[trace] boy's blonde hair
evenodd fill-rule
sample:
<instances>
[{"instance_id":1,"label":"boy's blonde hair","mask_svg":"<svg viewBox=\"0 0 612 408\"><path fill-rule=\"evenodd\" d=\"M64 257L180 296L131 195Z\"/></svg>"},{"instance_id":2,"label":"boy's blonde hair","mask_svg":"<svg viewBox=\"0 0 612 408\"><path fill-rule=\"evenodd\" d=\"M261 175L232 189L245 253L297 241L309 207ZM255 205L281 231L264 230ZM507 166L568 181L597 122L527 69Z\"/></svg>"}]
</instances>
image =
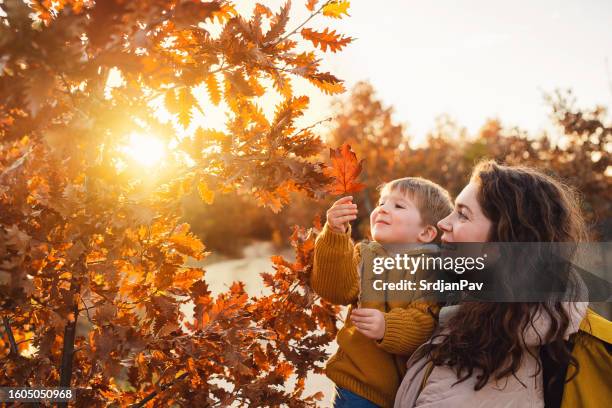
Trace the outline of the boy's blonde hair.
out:
<instances>
[{"instance_id":1,"label":"boy's blonde hair","mask_svg":"<svg viewBox=\"0 0 612 408\"><path fill-rule=\"evenodd\" d=\"M391 181L381 185L378 189L381 194L385 191L393 191L398 190L403 194L408 196L415 204L425 225L431 225L435 227L438 233L436 237L438 239L441 235L437 225L438 222L450 214L453 209L452 199L448 191L439 185L429 180L419 177L406 177Z\"/></svg>"}]
</instances>

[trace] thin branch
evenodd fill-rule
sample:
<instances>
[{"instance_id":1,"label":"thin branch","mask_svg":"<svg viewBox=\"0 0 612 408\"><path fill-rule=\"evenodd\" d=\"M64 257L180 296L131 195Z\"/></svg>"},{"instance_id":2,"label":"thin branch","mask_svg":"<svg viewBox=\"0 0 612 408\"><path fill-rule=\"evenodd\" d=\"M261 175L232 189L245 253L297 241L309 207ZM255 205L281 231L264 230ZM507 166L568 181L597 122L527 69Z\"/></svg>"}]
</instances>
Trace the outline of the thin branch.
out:
<instances>
[{"instance_id":1,"label":"thin branch","mask_svg":"<svg viewBox=\"0 0 612 408\"><path fill-rule=\"evenodd\" d=\"M139 408L144 407L147 403L153 399L158 395L158 391L153 391L146 395L144 399L137 403L130 406L130 408ZM160 388L160 392L164 391L173 385L177 382L187 377L188 373L185 372L168 383L161 386Z\"/></svg>"},{"instance_id":2,"label":"thin branch","mask_svg":"<svg viewBox=\"0 0 612 408\"><path fill-rule=\"evenodd\" d=\"M79 309L79 312L85 310L88 320L93 323L90 316L89 312L89 309L93 307L94 306L88 307L86 304L84 300L80 295L79 298L83 304L84 305L84 309Z\"/></svg>"},{"instance_id":3,"label":"thin branch","mask_svg":"<svg viewBox=\"0 0 612 408\"><path fill-rule=\"evenodd\" d=\"M308 22L322 11L324 7L331 3L331 0L329 0L323 4L318 10L314 12L303 22L297 27L293 30L282 37L273 44L274 45L278 44L285 40L296 33L298 30L308 23Z\"/></svg>"},{"instance_id":4,"label":"thin branch","mask_svg":"<svg viewBox=\"0 0 612 408\"><path fill-rule=\"evenodd\" d=\"M225 67L226 60L224 59L223 59L219 67L215 69L210 71L208 74L210 75L230 69L230 67Z\"/></svg>"},{"instance_id":5,"label":"thin branch","mask_svg":"<svg viewBox=\"0 0 612 408\"><path fill-rule=\"evenodd\" d=\"M59 76L63 84L66 89L66 93L67 93L72 104L72 108L86 118L90 117L83 111L79 108L77 101L74 95L71 91L70 87L65 77L63 72L59 72Z\"/></svg>"},{"instance_id":6,"label":"thin branch","mask_svg":"<svg viewBox=\"0 0 612 408\"><path fill-rule=\"evenodd\" d=\"M302 128L298 131L290 136L290 138L296 137L297 136L302 133L315 127L321 124L332 120L334 118L330 117L327 117L327 118L320 120L309 126L304 128Z\"/></svg>"},{"instance_id":7,"label":"thin branch","mask_svg":"<svg viewBox=\"0 0 612 408\"><path fill-rule=\"evenodd\" d=\"M13 355L17 355L19 354L17 344L14 337L12 329L10 325L10 320L7 316L3 316L2 320L3 320L4 327L7 334L10 346L10 354Z\"/></svg>"}]
</instances>

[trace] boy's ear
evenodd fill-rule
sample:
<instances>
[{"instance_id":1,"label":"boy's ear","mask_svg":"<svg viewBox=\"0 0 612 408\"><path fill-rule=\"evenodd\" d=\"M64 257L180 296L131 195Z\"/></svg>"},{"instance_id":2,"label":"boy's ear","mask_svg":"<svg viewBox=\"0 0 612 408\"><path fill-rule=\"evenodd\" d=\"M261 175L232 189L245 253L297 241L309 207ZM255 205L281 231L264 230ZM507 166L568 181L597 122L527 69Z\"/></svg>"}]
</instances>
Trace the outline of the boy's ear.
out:
<instances>
[{"instance_id":1,"label":"boy's ear","mask_svg":"<svg viewBox=\"0 0 612 408\"><path fill-rule=\"evenodd\" d=\"M427 225L420 233L418 237L418 240L423 243L430 243L434 241L437 235L437 228L431 225Z\"/></svg>"}]
</instances>

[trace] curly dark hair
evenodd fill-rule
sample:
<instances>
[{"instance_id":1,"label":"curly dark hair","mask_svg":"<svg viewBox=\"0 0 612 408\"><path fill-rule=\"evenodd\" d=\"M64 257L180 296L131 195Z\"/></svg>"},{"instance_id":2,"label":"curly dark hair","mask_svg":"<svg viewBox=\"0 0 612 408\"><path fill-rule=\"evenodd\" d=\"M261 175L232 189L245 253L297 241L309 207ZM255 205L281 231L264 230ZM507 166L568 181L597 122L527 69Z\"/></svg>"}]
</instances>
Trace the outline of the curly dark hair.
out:
<instances>
[{"instance_id":1,"label":"curly dark hair","mask_svg":"<svg viewBox=\"0 0 612 408\"><path fill-rule=\"evenodd\" d=\"M483 388L491 377L499 379L516 374L526 351L538 360L537 374L542 369L539 360L525 345L523 334L539 311L552 322L543 340L549 357L558 364L572 364L577 370L578 366L564 340L564 335L570 323L568 312L557 299L544 302L518 303L466 302L461 304L456 314L450 318L443 334L438 335L440 342L435 344L430 342L421 349L421 356L427 357L436 365L448 365L457 372L458 383L464 381L477 372L476 390ZM587 240L586 227L580 209L580 202L575 191L552 177L532 168L500 165L493 161L487 161L477 164L470 179L479 185L477 199L485 215L492 223L488 242L579 242Z\"/></svg>"}]
</instances>

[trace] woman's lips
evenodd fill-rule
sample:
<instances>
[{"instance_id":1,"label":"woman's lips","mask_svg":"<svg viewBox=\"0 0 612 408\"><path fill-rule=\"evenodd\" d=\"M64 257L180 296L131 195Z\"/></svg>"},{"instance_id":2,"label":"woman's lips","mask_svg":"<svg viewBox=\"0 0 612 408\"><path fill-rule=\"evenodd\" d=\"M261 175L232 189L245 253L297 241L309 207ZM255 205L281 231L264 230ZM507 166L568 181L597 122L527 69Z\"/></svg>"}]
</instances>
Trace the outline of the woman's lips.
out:
<instances>
[{"instance_id":1,"label":"woman's lips","mask_svg":"<svg viewBox=\"0 0 612 408\"><path fill-rule=\"evenodd\" d=\"M391 225L388 222L380 220L378 220L375 222L375 226L376 224Z\"/></svg>"}]
</instances>

